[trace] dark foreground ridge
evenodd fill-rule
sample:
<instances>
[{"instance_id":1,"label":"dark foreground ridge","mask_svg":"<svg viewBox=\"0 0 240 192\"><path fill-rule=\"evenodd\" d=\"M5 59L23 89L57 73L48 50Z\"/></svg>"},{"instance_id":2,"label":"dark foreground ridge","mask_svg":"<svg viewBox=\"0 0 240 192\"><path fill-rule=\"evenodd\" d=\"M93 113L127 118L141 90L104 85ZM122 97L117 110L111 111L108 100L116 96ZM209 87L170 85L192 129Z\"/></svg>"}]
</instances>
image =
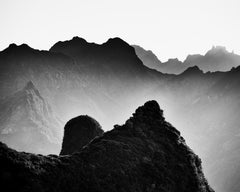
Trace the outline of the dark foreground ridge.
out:
<instances>
[{"instance_id":1,"label":"dark foreground ridge","mask_svg":"<svg viewBox=\"0 0 240 192\"><path fill-rule=\"evenodd\" d=\"M156 101L150 101L138 108L131 118L122 126L117 126L112 130L93 140L77 152L71 155L61 156L45 156L18 152L9 148L3 144L0 145L0 178L2 189L6 189L6 191L33 191L37 192L48 191L66 191L70 192L74 191L93 192L148 192L153 191L160 192L210 192L214 191L208 185L201 168L201 160L186 145L184 140L176 129L164 120L163 113Z\"/></svg>"}]
</instances>

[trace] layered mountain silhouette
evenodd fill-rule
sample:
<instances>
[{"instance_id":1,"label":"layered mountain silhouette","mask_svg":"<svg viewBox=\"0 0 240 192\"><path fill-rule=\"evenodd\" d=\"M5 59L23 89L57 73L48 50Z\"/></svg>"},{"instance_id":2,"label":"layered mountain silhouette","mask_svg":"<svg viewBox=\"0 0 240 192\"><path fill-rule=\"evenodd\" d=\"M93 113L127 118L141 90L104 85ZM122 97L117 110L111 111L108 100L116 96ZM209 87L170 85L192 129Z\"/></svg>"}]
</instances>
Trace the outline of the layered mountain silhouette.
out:
<instances>
[{"instance_id":1,"label":"layered mountain silhouette","mask_svg":"<svg viewBox=\"0 0 240 192\"><path fill-rule=\"evenodd\" d=\"M135 108L147 100L156 99L165 110L166 118L179 129L190 145L202 159L206 176L213 188L220 192L233 191L240 187L238 183L239 177L237 168L230 168L229 161L232 167L238 167L238 149L240 145L238 138L240 124L238 120L239 114L239 79L240 71L238 66L227 72L206 72L200 66L193 63L180 74L164 74L146 67L136 54L134 48L119 38L113 38L102 44L90 43L83 39L76 37L70 40L56 43L49 51L40 51L23 44L18 46L13 44L0 53L0 99L12 97L16 92L23 90L27 83L31 81L46 103L50 106L55 117L65 122L74 117L87 114L97 119L105 131L110 130L115 123L123 124ZM239 56L214 48L211 54L219 58L227 56L233 60ZM59 154L61 146L60 142L57 149L49 153ZM42 146L41 140L36 140L35 146ZM49 133L54 132L54 128L48 125ZM200 58L214 58L206 55ZM7 111L5 117L11 117ZM59 133L63 133L63 125ZM170 62L179 62L175 59ZM49 148L55 145L49 144ZM16 149L20 148L9 145ZM196 56L194 60L200 59Z\"/></svg>"},{"instance_id":2,"label":"layered mountain silhouette","mask_svg":"<svg viewBox=\"0 0 240 192\"><path fill-rule=\"evenodd\" d=\"M120 126L116 125L114 129L95 139L77 152L72 155L64 156L48 156L36 155L28 153L20 153L7 147L6 145L0 143L0 167L1 169L0 178L2 182L2 187L7 191L66 191L70 192L77 191L105 191L143 191L189 192L213 192L206 180L202 171L201 165L201 161L185 143L178 130L177 130L164 120L163 113L156 101L149 101L143 106L139 107L130 119L128 119L124 125ZM74 126L72 134L79 138L76 134ZM80 121L79 127L82 127Z\"/></svg>"},{"instance_id":3,"label":"layered mountain silhouette","mask_svg":"<svg viewBox=\"0 0 240 192\"><path fill-rule=\"evenodd\" d=\"M61 141L62 136L61 131L62 124L60 120L56 118L50 106L43 98L30 80L23 89L1 100L0 101L0 139L4 142L11 147L16 149L20 151L25 151L29 152L46 154L53 153L59 149L59 145Z\"/></svg>"},{"instance_id":4,"label":"layered mountain silhouette","mask_svg":"<svg viewBox=\"0 0 240 192\"><path fill-rule=\"evenodd\" d=\"M207 51L208 52L204 55L197 54L193 55L188 55L186 59L182 62L177 59L170 59L166 62L161 62L152 51L148 50L146 50L143 48L137 45L133 45L138 56L143 62L144 64L150 68L155 69L163 73L174 74L179 74L186 70L186 69L190 67L197 66L202 70L205 72L226 71L228 71L232 69L230 68L236 67L240 65L240 56L235 54L232 51L231 53L227 51L225 47L219 46L213 46L211 50Z\"/></svg>"}]
</instances>

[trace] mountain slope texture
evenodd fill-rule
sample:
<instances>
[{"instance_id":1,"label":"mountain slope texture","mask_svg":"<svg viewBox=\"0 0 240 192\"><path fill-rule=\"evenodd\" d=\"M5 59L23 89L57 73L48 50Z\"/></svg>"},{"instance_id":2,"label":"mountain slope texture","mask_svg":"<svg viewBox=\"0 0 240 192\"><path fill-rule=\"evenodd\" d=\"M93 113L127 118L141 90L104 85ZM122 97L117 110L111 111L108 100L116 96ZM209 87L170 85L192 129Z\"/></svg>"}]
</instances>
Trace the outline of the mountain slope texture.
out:
<instances>
[{"instance_id":1,"label":"mountain slope texture","mask_svg":"<svg viewBox=\"0 0 240 192\"><path fill-rule=\"evenodd\" d=\"M176 129L164 120L163 113L156 101L148 101L143 106L138 108L130 119L128 119L124 125L120 126L116 125L114 129L93 140L78 152L72 155L62 156L50 156L35 155L27 153L20 153L10 149L4 144L0 144L0 174L1 186L7 191L56 191L60 192L63 191L108 192L148 192L152 191L175 192L210 192L214 191L208 185L201 168L201 160L186 145L184 140Z\"/></svg>"},{"instance_id":2,"label":"mountain slope texture","mask_svg":"<svg viewBox=\"0 0 240 192\"><path fill-rule=\"evenodd\" d=\"M61 132L62 124L60 120L56 117L50 106L40 94L40 93L30 80L23 89L18 91L14 94L4 98L0 100L0 140L4 142L11 147L21 151L46 154L53 153L57 150L59 150L59 145L62 137Z\"/></svg>"}]
</instances>

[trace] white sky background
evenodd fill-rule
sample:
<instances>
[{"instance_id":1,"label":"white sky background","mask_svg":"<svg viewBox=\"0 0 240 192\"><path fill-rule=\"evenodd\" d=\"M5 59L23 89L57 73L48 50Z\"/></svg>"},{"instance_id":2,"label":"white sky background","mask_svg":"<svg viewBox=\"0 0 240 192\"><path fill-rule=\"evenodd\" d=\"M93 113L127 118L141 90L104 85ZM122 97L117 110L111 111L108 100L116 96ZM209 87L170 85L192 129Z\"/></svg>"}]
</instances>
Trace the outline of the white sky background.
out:
<instances>
[{"instance_id":1,"label":"white sky background","mask_svg":"<svg viewBox=\"0 0 240 192\"><path fill-rule=\"evenodd\" d=\"M102 43L112 37L119 37L131 44L138 44L146 49L150 49L158 56L161 61L165 61L169 58L178 58L183 61L188 54L202 53L203 54L214 45L221 45L226 46L228 50L240 54L240 0L117 0L13 0L0 0L0 50L4 49L11 43L21 44L26 43L34 48L41 49L49 49L56 41L70 39L74 36L79 36L84 38L90 42Z\"/></svg>"}]
</instances>

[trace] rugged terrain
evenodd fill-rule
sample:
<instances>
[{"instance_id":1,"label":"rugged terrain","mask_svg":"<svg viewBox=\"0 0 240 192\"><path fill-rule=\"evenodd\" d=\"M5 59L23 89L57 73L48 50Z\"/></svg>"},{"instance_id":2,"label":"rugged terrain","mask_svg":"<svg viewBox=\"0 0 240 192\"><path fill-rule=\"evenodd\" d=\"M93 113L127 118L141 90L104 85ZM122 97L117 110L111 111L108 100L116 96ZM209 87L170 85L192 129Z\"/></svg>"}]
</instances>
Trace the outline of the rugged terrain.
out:
<instances>
[{"instance_id":1,"label":"rugged terrain","mask_svg":"<svg viewBox=\"0 0 240 192\"><path fill-rule=\"evenodd\" d=\"M55 153L56 150L60 150L59 144L60 145L63 133L62 130L63 123L57 118L51 107L46 100L42 97L40 93L30 80L23 89L19 91L0 100L0 137L1 141L5 142L8 146L21 151L36 153L46 154Z\"/></svg>"},{"instance_id":2,"label":"rugged terrain","mask_svg":"<svg viewBox=\"0 0 240 192\"><path fill-rule=\"evenodd\" d=\"M201 156L206 176L211 184L218 192L237 191L240 186L238 181L239 175L238 167L240 158L238 151L240 146L239 137L239 130L240 124L238 119L240 110L240 89L239 85L240 67L236 67L227 72L206 72L200 67L192 66L179 75L164 74L146 67L138 57L134 48L119 38L113 38L102 44L90 43L80 37L75 37L71 40L58 42L48 51L39 51L24 44L19 46L12 44L0 53L0 100L7 100L17 92L24 90L29 81L33 83L35 88L51 109L54 115L49 115L53 120L60 119L63 123L74 117L87 114L97 119L105 131L110 130L114 124L124 122L135 108L147 100L156 100L165 110L166 119L179 129L194 151ZM215 47L205 55L189 60L191 66L197 61L204 61L208 65L215 61L216 66L224 64L222 58L226 58L228 69L238 64L238 55L227 52L223 48ZM18 150L26 150L25 146L42 146L41 140L34 139L34 144L28 141L26 145L11 145L11 139L3 139L5 132L1 132L1 140ZM57 147L51 142L46 145L54 150L42 152L37 149L33 149L35 153L50 153L59 154L61 147L60 141ZM45 135L51 138L51 134L58 130L51 126L43 127ZM13 113L3 110L3 117L11 119L13 114L20 114L14 108ZM18 136L19 140L30 141L25 139L29 132L22 132ZM28 123L32 130L38 130L38 125ZM11 121L5 121L7 127L11 128ZM63 134L63 126L60 126L59 135ZM31 111L31 107L26 107L29 111ZM175 64L179 62L174 59ZM25 106L23 104L14 106Z\"/></svg>"},{"instance_id":3,"label":"rugged terrain","mask_svg":"<svg viewBox=\"0 0 240 192\"><path fill-rule=\"evenodd\" d=\"M27 153L20 153L14 150L10 149L4 144L0 144L0 166L1 170L0 177L2 188L8 191L63 191L105 191L103 192L112 191L137 191L148 192L152 191L175 192L212 192L203 174L201 166L201 160L186 145L184 139L180 136L180 132L166 122L163 116L163 112L156 101L149 101L136 110L132 117L127 120L123 126L116 125L114 129L93 140L87 145L80 150L72 155L62 156L50 156L35 155Z\"/></svg>"}]
</instances>

